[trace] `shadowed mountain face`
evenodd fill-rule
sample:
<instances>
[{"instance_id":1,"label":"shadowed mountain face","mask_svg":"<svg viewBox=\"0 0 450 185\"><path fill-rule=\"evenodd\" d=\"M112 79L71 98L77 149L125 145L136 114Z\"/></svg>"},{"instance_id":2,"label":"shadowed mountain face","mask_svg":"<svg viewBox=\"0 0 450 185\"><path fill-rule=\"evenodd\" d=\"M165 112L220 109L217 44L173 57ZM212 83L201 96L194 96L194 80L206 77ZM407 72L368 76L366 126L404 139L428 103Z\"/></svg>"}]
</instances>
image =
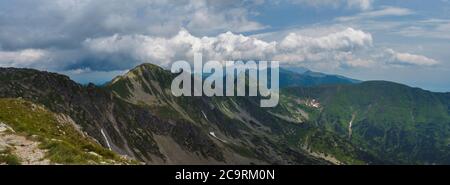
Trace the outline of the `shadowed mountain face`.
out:
<instances>
[{"instance_id":1,"label":"shadowed mountain face","mask_svg":"<svg viewBox=\"0 0 450 185\"><path fill-rule=\"evenodd\" d=\"M21 98L44 106L53 112L68 115L82 130L106 148L111 148L114 152L131 157L149 164L329 164L440 163L448 164L449 120L450 95L434 93L387 82L361 82L343 77L310 72L298 73L282 70L280 76L280 83L289 88L282 90L280 104L273 108L259 108L259 97L175 97L171 94L170 85L175 75L155 65L143 64L131 70L127 74L117 77L105 86L99 87L91 84L86 86L80 85L72 81L66 76L33 70L6 68L0 69L0 98Z\"/></svg>"}]
</instances>

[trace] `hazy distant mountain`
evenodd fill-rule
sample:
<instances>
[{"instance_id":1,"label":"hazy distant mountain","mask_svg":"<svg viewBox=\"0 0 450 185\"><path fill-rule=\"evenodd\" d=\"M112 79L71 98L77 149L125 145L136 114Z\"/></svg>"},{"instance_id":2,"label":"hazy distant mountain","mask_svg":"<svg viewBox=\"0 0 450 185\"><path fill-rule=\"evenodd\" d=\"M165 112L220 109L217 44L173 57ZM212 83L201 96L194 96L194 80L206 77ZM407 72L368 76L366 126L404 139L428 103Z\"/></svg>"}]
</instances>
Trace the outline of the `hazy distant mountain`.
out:
<instances>
[{"instance_id":1,"label":"hazy distant mountain","mask_svg":"<svg viewBox=\"0 0 450 185\"><path fill-rule=\"evenodd\" d=\"M311 71L307 68L303 67L284 67L282 68L288 71L294 72L300 74L302 74L306 72Z\"/></svg>"},{"instance_id":2,"label":"hazy distant mountain","mask_svg":"<svg viewBox=\"0 0 450 185\"><path fill-rule=\"evenodd\" d=\"M317 72L313 72L304 68L295 68L294 72L291 68L280 68L280 87L290 87L297 86L308 87L322 85L328 85L349 84L353 84L360 83L361 81L337 75L330 75L322 73Z\"/></svg>"}]
</instances>

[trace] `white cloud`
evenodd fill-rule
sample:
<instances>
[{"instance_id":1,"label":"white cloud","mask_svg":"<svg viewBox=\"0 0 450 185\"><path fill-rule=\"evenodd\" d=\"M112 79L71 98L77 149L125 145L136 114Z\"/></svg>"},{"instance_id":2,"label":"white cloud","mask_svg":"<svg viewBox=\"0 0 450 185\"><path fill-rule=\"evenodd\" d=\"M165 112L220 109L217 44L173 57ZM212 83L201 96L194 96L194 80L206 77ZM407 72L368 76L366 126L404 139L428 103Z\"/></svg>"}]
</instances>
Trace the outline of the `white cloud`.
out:
<instances>
[{"instance_id":1,"label":"white cloud","mask_svg":"<svg viewBox=\"0 0 450 185\"><path fill-rule=\"evenodd\" d=\"M252 37L235 34L229 32L221 34L215 37L195 37L185 30L180 31L176 36L170 38L154 37L142 35L126 35L122 36L118 35L107 37L88 39L84 42L85 47L96 55L110 56L117 55L127 55L139 62L150 62L165 66L177 60L191 60L194 52L199 52L203 53L206 60L278 60L287 63L294 63L326 60L340 53L349 52L372 45L372 38L370 34L349 28L342 31L319 37L309 37L293 33L288 35L279 42L268 42Z\"/></svg>"},{"instance_id":2,"label":"white cloud","mask_svg":"<svg viewBox=\"0 0 450 185\"><path fill-rule=\"evenodd\" d=\"M358 8L356 9L366 10L371 9L373 1L371 0L291 0L291 2L296 3L300 3L307 4L313 6L329 6L334 7L336 8L341 6L345 6L349 8Z\"/></svg>"},{"instance_id":3,"label":"white cloud","mask_svg":"<svg viewBox=\"0 0 450 185\"><path fill-rule=\"evenodd\" d=\"M274 60L282 61L291 65L313 65L319 68L333 67L335 68L343 65L352 58L354 54L361 50L371 47L373 42L371 34L351 28L347 28L336 32L314 37L304 35L297 33L288 34L281 42L278 47L278 53L274 56Z\"/></svg>"},{"instance_id":4,"label":"white cloud","mask_svg":"<svg viewBox=\"0 0 450 185\"><path fill-rule=\"evenodd\" d=\"M252 59L259 59L263 60L268 58L276 52L276 42L266 42L250 37L234 34L230 32L224 33L214 37L195 37L185 30L182 30L176 35L170 38L156 37L141 35L116 35L109 37L96 38L92 39L88 39L84 42L84 46L90 51L95 53L95 55L128 55L136 61L141 62L150 62L165 66L172 62L179 60L191 60L195 52L203 52L205 59L216 60L229 60Z\"/></svg>"},{"instance_id":5,"label":"white cloud","mask_svg":"<svg viewBox=\"0 0 450 185\"><path fill-rule=\"evenodd\" d=\"M384 8L377 10L369 11L360 13L354 16L339 17L335 19L338 21L344 22L360 20L364 20L382 17L389 16L403 16L410 15L414 13L412 10L404 8L394 7L384 7Z\"/></svg>"},{"instance_id":6,"label":"white cloud","mask_svg":"<svg viewBox=\"0 0 450 185\"><path fill-rule=\"evenodd\" d=\"M363 10L367 10L371 8L372 6L372 0L348 0L347 4L349 5L347 6L354 7L358 7Z\"/></svg>"},{"instance_id":7,"label":"white cloud","mask_svg":"<svg viewBox=\"0 0 450 185\"><path fill-rule=\"evenodd\" d=\"M433 59L420 55L416 55L414 54L397 52L391 49L386 49L387 54L389 54L389 61L391 62L408 65L412 65L429 66L435 65L439 63L439 62Z\"/></svg>"},{"instance_id":8,"label":"white cloud","mask_svg":"<svg viewBox=\"0 0 450 185\"><path fill-rule=\"evenodd\" d=\"M414 23L413 24L409 23L404 23L403 27L398 28L394 33L395 33L401 36L412 37L428 38L443 39L450 39L450 19L424 19L426 20L421 20Z\"/></svg>"},{"instance_id":9,"label":"white cloud","mask_svg":"<svg viewBox=\"0 0 450 185\"><path fill-rule=\"evenodd\" d=\"M350 67L363 68L369 68L377 65L377 62L376 62L371 59L365 59L359 58L353 59L353 57L351 57L347 59L345 65Z\"/></svg>"},{"instance_id":10,"label":"white cloud","mask_svg":"<svg viewBox=\"0 0 450 185\"><path fill-rule=\"evenodd\" d=\"M372 45L372 37L371 35L360 30L356 30L352 28L346 28L348 29L320 37L309 37L292 33L285 37L280 44L280 48L286 50L299 50L311 52L316 51L339 50L346 51L361 47L368 46Z\"/></svg>"},{"instance_id":11,"label":"white cloud","mask_svg":"<svg viewBox=\"0 0 450 185\"><path fill-rule=\"evenodd\" d=\"M228 32L212 37L197 37L182 29L177 35L167 38L138 34L126 35L116 34L111 36L86 39L83 43L82 49L69 54L58 50L49 50L29 49L13 51L0 51L0 67L28 67L47 70L59 71L84 80L84 74L104 74L108 71L115 71L107 74L112 75L131 68L141 63L146 62L168 67L170 63L179 60L192 61L194 52L201 52L205 60L216 60L220 61L231 60L275 60L280 61L282 65L295 66L304 66L319 70L329 71L333 69L344 68L365 68L399 66L433 66L439 64L439 61L421 55L398 52L391 49L374 48L372 34L351 28L330 32L324 32L320 35L313 36L301 34L301 32L291 33L276 41L269 42L255 37Z\"/></svg>"},{"instance_id":12,"label":"white cloud","mask_svg":"<svg viewBox=\"0 0 450 185\"><path fill-rule=\"evenodd\" d=\"M24 49L26 50L12 51L0 51L0 67L35 67L39 66L39 62L42 62L50 60L50 55L48 51L37 49Z\"/></svg>"},{"instance_id":13,"label":"white cloud","mask_svg":"<svg viewBox=\"0 0 450 185\"><path fill-rule=\"evenodd\" d=\"M143 62L149 62L168 67L169 63L179 60L192 61L194 52L201 52L204 56L204 60L278 60L284 65L298 65L315 66L321 68L346 68L350 67L363 68L404 64L422 66L429 66L437 64L437 61L424 56L406 53L400 53L390 49L388 50L378 49L373 46L372 34L350 28L316 37L293 33L289 34L278 41L268 42L254 37L228 32L212 37L195 37L185 30L180 31L177 35L169 38L140 35L118 35L89 39L84 42L84 47L95 56L111 57L101 61L111 62L107 66L115 66L114 62L121 63L125 61L131 67ZM123 60L124 55L129 60ZM117 57L121 60L113 60Z\"/></svg>"},{"instance_id":14,"label":"white cloud","mask_svg":"<svg viewBox=\"0 0 450 185\"><path fill-rule=\"evenodd\" d=\"M251 8L260 2L256 1L229 0L225 1L191 0L179 0L175 1L169 0L129 0L125 2L121 0L24 0L22 1L11 1L5 6L0 6L1 23L0 36L0 42L3 48L12 49L28 48L63 47L78 47L80 42L89 37L108 36L116 33L123 34L138 34L158 36L174 36L182 27L197 35L205 35L216 34L228 31L240 32L255 31L268 27L250 19L250 14L254 13Z\"/></svg>"}]
</instances>

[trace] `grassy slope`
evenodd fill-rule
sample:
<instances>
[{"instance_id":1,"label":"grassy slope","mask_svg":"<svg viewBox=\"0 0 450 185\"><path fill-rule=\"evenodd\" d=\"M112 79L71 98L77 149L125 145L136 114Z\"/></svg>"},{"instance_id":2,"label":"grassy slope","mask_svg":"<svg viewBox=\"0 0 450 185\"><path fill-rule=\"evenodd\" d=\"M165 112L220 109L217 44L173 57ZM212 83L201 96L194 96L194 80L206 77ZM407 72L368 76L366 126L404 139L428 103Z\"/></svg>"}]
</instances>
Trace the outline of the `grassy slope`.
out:
<instances>
[{"instance_id":1,"label":"grassy slope","mask_svg":"<svg viewBox=\"0 0 450 185\"><path fill-rule=\"evenodd\" d=\"M104 164L123 163L129 162L114 153L104 148L89 138L83 136L71 125L67 123L59 123L56 119L54 113L51 112L42 107L21 99L0 99L0 120L10 126L19 134L40 142L40 147L47 150L47 157L52 163L63 164L96 164L100 163ZM14 159L4 159L9 160L14 164ZM100 156L96 155L88 152L94 152Z\"/></svg>"},{"instance_id":2,"label":"grassy slope","mask_svg":"<svg viewBox=\"0 0 450 185\"><path fill-rule=\"evenodd\" d=\"M15 155L12 153L10 148L7 148L7 149L0 151L0 164L14 165L18 165L22 163L21 162L19 158Z\"/></svg>"},{"instance_id":3,"label":"grassy slope","mask_svg":"<svg viewBox=\"0 0 450 185\"><path fill-rule=\"evenodd\" d=\"M450 131L449 96L441 93L435 93L388 82L374 81L351 86L340 86L296 89L290 93L304 97L313 97L319 99L324 107L317 122L328 130L348 139L353 143L381 159L385 159L387 163L412 164L449 163L449 141ZM353 115L352 134L350 139L350 131L348 127Z\"/></svg>"}]
</instances>

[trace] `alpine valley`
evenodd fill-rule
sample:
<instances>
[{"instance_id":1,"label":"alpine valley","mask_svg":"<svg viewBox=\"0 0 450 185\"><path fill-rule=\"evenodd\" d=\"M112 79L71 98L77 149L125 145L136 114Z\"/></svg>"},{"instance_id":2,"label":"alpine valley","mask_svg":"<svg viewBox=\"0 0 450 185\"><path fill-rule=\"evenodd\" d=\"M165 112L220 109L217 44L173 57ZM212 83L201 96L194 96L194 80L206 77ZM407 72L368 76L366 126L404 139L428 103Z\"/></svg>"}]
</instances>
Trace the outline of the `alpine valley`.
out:
<instances>
[{"instance_id":1,"label":"alpine valley","mask_svg":"<svg viewBox=\"0 0 450 185\"><path fill-rule=\"evenodd\" d=\"M84 85L75 82L63 75L30 69L0 68L0 164L7 164L450 164L450 93L436 93L386 81L370 81L364 82L340 76L324 74L307 70L280 69L280 104L275 108L260 108L259 97L174 97L170 89L172 79L177 75L151 64L142 64L102 86L92 84Z\"/></svg>"}]
</instances>

